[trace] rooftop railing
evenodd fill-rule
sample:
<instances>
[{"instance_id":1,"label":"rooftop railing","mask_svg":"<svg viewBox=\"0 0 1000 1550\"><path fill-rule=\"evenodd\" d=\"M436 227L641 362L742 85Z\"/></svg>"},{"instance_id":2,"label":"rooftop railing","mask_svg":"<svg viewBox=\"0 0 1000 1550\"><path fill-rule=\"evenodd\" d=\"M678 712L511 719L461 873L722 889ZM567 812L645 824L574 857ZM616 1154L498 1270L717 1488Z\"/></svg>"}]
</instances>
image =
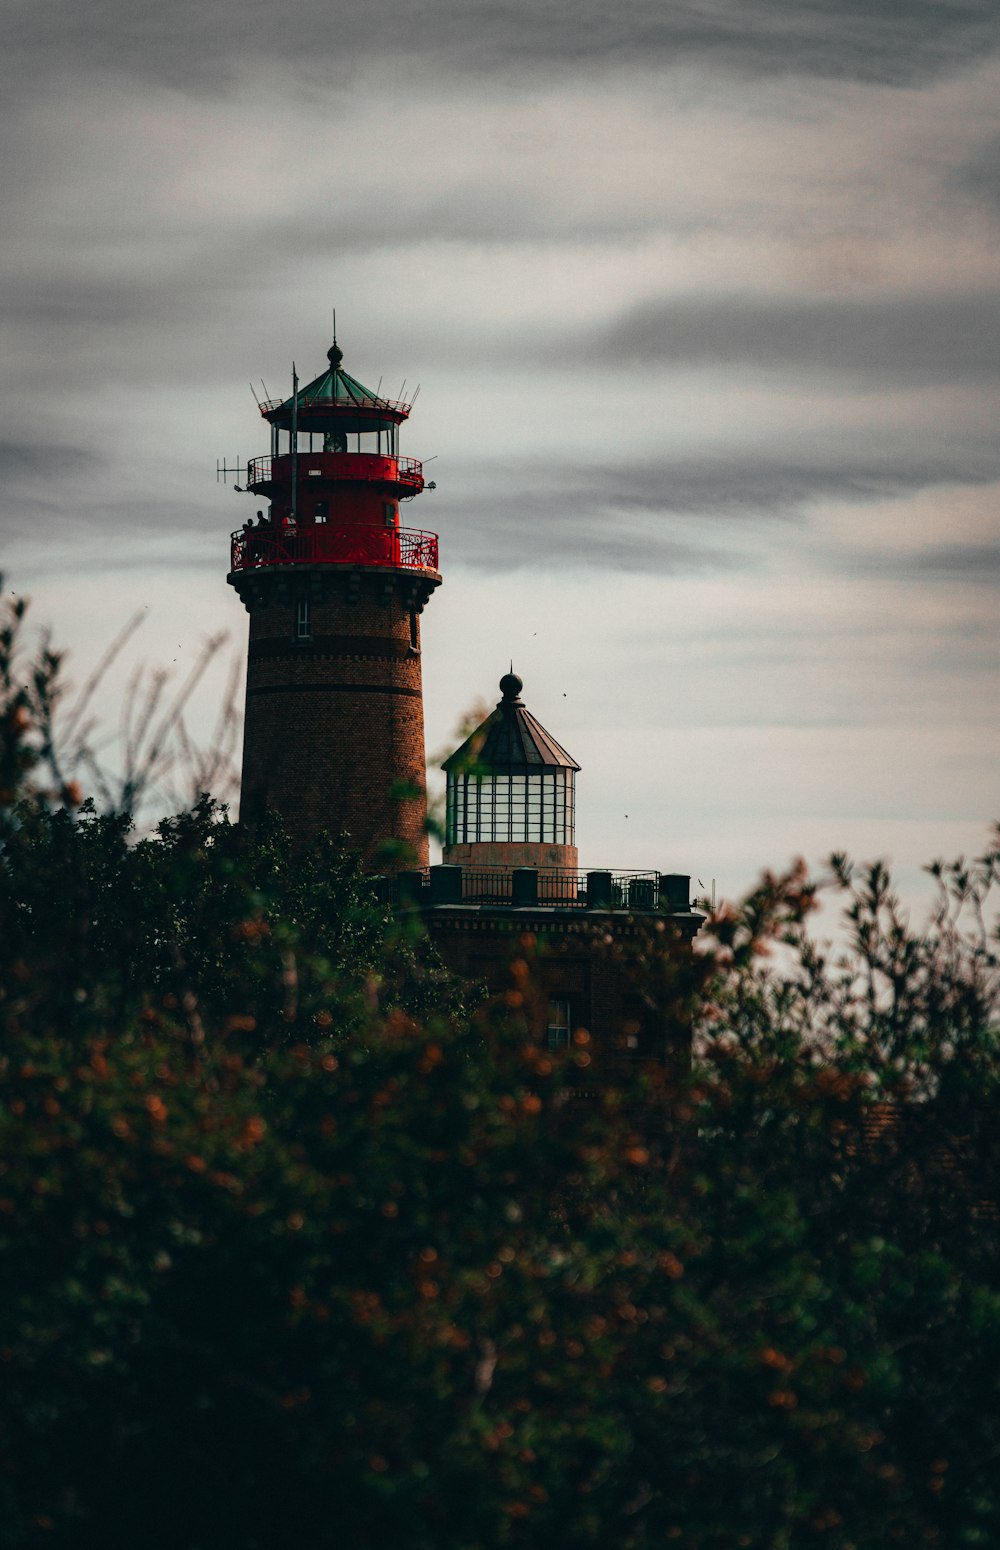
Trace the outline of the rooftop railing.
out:
<instances>
[{"instance_id":1,"label":"rooftop railing","mask_svg":"<svg viewBox=\"0 0 1000 1550\"><path fill-rule=\"evenodd\" d=\"M238 572L276 566L301 565L360 565L438 571L438 535L429 532L372 525L335 526L322 524L297 528L290 524L279 529L275 525L237 530L231 538L231 571Z\"/></svg>"},{"instance_id":2,"label":"rooftop railing","mask_svg":"<svg viewBox=\"0 0 1000 1550\"><path fill-rule=\"evenodd\" d=\"M690 910L690 878L685 875L643 871L577 870L522 867L441 865L403 873L394 878L377 878L378 892L387 902L432 907L440 905L489 905L531 908L544 906L577 910L667 911L677 913Z\"/></svg>"}]
</instances>

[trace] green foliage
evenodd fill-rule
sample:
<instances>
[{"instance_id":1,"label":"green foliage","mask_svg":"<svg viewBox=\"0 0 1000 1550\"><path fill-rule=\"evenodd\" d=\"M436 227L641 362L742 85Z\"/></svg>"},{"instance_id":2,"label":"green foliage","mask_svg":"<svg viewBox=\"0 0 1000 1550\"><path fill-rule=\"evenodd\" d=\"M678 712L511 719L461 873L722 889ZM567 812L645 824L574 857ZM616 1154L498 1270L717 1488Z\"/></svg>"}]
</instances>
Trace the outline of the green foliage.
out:
<instances>
[{"instance_id":1,"label":"green foliage","mask_svg":"<svg viewBox=\"0 0 1000 1550\"><path fill-rule=\"evenodd\" d=\"M9 675L1 708L6 786L0 832L0 1514L3 1545L211 1550L390 1545L416 1550L536 1546L784 1550L1000 1543L997 1473L1000 1334L996 938L985 922L997 851L970 867L938 868L942 907L926 932L910 932L878 866L857 880L837 861L854 940L843 960L828 960L805 933L816 890L801 870L765 881L746 902L709 922L696 955L653 936L638 990L695 1030L691 1082L669 1093L654 1069L627 1090L579 1089L601 1060L585 1029L562 1056L537 1048L519 1019L532 967L517 959L507 1001L471 1010L421 940L375 905L351 860L331 845L293 865L277 831L249 843L208 798L136 842L124 816L98 813L51 772L34 702ZM35 691L52 699L54 664Z\"/></svg>"}]
</instances>

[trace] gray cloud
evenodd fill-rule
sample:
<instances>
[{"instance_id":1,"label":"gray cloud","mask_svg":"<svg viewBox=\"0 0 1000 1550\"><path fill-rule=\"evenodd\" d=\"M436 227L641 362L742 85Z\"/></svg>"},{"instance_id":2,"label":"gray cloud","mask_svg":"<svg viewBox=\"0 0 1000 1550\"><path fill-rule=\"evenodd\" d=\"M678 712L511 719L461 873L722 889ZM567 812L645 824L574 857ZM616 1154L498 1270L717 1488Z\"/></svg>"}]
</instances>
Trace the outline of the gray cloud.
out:
<instances>
[{"instance_id":1,"label":"gray cloud","mask_svg":"<svg viewBox=\"0 0 1000 1550\"><path fill-rule=\"evenodd\" d=\"M22 480L32 481L75 476L90 472L100 460L94 452L87 448L69 445L7 440L1 440L0 445L0 487L6 489Z\"/></svg>"},{"instance_id":2,"label":"gray cloud","mask_svg":"<svg viewBox=\"0 0 1000 1550\"><path fill-rule=\"evenodd\" d=\"M883 574L923 582L956 582L964 585L979 584L997 587L1000 583L1000 542L994 543L945 543L910 552L884 552L853 557L846 567L855 573Z\"/></svg>"},{"instance_id":3,"label":"gray cloud","mask_svg":"<svg viewBox=\"0 0 1000 1550\"><path fill-rule=\"evenodd\" d=\"M1000 374L1000 292L975 295L852 297L815 300L769 299L733 296L647 304L631 309L596 338L575 340L566 355L578 359L601 357L614 366L667 362L748 363L764 367L832 371L926 383L997 378Z\"/></svg>"},{"instance_id":4,"label":"gray cloud","mask_svg":"<svg viewBox=\"0 0 1000 1550\"><path fill-rule=\"evenodd\" d=\"M472 0L375 0L364 6L326 0L301 0L283 9L263 0L176 0L168 7L135 6L124 0L95 0L85 8L66 0L37 0L14 8L5 21L5 49L13 86L30 74L67 65L75 71L110 72L213 92L246 61L300 67L319 86L343 84L376 56L445 73L457 68L484 76L508 71L549 73L561 66L675 65L703 61L743 75L803 75L906 85L961 67L1000 44L1000 22L994 0L797 0L630 0L616 8L600 0L514 0L483 6Z\"/></svg>"},{"instance_id":5,"label":"gray cloud","mask_svg":"<svg viewBox=\"0 0 1000 1550\"><path fill-rule=\"evenodd\" d=\"M954 183L958 188L989 206L1000 216L1000 137L984 145L955 176Z\"/></svg>"},{"instance_id":6,"label":"gray cloud","mask_svg":"<svg viewBox=\"0 0 1000 1550\"><path fill-rule=\"evenodd\" d=\"M537 564L603 564L619 570L691 571L753 568L758 563L753 542L762 521L798 521L820 500L863 504L903 497L927 488L988 483L1000 477L1000 452L971 469L968 460L931 459L898 451L882 460L859 460L848 447L841 457L806 463L781 456L730 455L590 468L582 479L579 465L517 470L506 465L493 481L482 468L473 481L457 469L451 490L447 468L440 476L445 489L421 506L411 523L433 527L439 514L443 542L469 564L508 568ZM506 486L503 496L482 494Z\"/></svg>"}]
</instances>

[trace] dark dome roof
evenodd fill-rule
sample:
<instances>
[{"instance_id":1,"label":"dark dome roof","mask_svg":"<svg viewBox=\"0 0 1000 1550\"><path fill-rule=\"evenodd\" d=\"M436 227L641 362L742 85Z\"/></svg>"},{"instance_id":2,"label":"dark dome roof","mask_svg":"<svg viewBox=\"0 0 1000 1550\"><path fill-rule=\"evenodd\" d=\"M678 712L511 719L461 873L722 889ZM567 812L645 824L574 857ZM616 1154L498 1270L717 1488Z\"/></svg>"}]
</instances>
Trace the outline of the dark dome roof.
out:
<instances>
[{"instance_id":1,"label":"dark dome roof","mask_svg":"<svg viewBox=\"0 0 1000 1550\"><path fill-rule=\"evenodd\" d=\"M540 724L525 707L519 697L523 684L520 678L512 672L504 675L500 682L503 698L488 718L444 761L442 768L447 771L466 771L474 774L539 773L544 769L560 768L578 770L579 765Z\"/></svg>"}]
</instances>

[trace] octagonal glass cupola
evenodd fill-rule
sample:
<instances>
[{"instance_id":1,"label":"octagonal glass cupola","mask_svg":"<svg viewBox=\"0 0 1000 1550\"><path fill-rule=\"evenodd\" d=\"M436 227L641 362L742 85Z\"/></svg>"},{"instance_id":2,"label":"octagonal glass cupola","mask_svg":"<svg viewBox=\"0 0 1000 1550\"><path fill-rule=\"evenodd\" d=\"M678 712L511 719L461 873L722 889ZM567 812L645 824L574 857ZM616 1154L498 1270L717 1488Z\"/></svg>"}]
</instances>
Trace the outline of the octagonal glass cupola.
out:
<instances>
[{"instance_id":1,"label":"octagonal glass cupola","mask_svg":"<svg viewBox=\"0 0 1000 1550\"><path fill-rule=\"evenodd\" d=\"M529 712L521 699L522 681L512 671L499 680L502 697L493 712L443 764L447 776L445 861L472 864L576 868L575 825L575 775L580 766Z\"/></svg>"}]
</instances>

